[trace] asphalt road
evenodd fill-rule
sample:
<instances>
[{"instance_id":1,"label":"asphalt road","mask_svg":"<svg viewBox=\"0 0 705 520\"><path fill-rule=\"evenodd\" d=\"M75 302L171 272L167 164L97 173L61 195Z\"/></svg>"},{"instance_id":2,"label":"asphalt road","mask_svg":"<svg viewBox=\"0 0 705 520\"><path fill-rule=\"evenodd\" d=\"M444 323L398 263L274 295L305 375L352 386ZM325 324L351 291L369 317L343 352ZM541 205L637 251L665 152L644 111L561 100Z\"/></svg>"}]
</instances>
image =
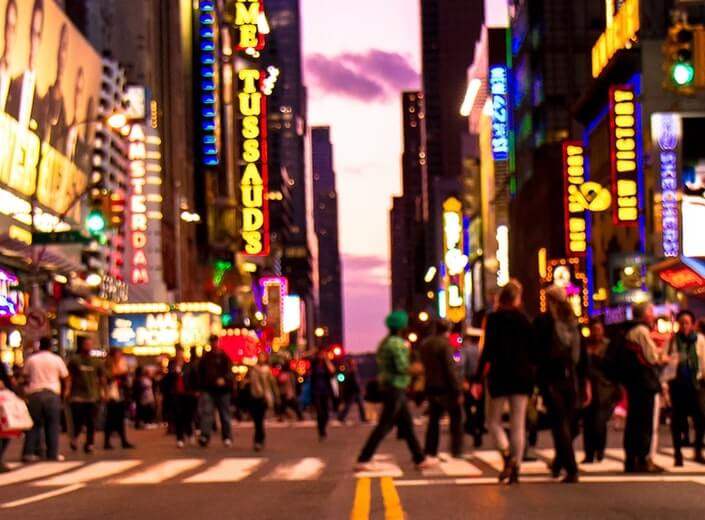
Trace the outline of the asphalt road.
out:
<instances>
[{"instance_id":1,"label":"asphalt road","mask_svg":"<svg viewBox=\"0 0 705 520\"><path fill-rule=\"evenodd\" d=\"M521 485L508 487L496 484L497 455L488 448L468 454L466 460L446 460L437 468L421 473L414 469L404 444L391 436L380 448L378 473L355 475L352 468L359 449L371 427L364 425L331 427L328 440L319 443L312 420L299 424L270 424L266 449L260 453L253 453L250 425L236 426L234 446L226 449L218 439L208 448L190 447L177 451L174 441L161 430L132 432L132 438L138 446L136 450L73 454L65 445L66 462L20 466L11 473L0 475L0 520L106 519L321 519L400 519L537 518L546 519L611 518L620 519L705 518L705 466L687 464L681 471L671 467L664 448L663 462L669 462L669 471L658 477L622 475L617 436L610 440L615 449L601 465L584 468L580 485L563 485L551 480L544 462L552 455L549 449L538 450L539 461L524 464ZM19 443L13 443L8 460L17 460ZM550 446L548 435L543 433L540 446Z\"/></svg>"}]
</instances>

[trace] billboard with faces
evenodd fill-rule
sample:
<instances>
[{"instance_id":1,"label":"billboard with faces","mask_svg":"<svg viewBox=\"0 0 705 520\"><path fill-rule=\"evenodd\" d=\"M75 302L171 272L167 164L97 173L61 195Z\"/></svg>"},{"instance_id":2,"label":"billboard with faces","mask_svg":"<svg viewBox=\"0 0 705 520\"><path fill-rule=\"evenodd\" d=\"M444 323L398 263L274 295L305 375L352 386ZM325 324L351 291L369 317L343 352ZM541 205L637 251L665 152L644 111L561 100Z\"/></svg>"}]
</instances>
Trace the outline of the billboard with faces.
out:
<instances>
[{"instance_id":1,"label":"billboard with faces","mask_svg":"<svg viewBox=\"0 0 705 520\"><path fill-rule=\"evenodd\" d=\"M56 215L68 211L69 220L79 220L80 204L72 205L87 186L90 172L101 88L102 70L101 58L52 0L0 0L0 191L0 197L18 197L26 200L34 195L41 208Z\"/></svg>"}]
</instances>

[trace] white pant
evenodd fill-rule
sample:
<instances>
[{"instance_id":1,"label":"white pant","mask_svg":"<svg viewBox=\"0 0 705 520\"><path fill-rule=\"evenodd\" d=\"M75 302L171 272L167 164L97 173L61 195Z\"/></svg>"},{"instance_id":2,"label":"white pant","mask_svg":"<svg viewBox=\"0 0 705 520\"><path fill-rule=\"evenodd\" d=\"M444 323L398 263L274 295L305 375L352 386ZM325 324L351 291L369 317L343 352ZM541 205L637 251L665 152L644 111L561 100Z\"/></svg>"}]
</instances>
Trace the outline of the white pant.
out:
<instances>
[{"instance_id":1,"label":"white pant","mask_svg":"<svg viewBox=\"0 0 705 520\"><path fill-rule=\"evenodd\" d=\"M506 453L509 449L512 458L516 463L520 465L524 454L525 436L526 412L529 398L527 395L515 394L515 395L499 397L490 399L488 426L489 430L493 437L497 448L501 452ZM510 410L510 428L511 442L508 438L502 424L502 416L508 403Z\"/></svg>"}]
</instances>

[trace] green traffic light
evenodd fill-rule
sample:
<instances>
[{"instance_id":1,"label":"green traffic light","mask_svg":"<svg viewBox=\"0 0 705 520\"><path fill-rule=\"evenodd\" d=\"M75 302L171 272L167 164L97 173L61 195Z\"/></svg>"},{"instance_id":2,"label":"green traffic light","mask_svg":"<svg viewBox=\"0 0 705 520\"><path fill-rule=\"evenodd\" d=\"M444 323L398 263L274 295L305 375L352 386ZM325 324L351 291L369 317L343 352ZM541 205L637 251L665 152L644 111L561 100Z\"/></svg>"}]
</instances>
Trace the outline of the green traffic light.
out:
<instances>
[{"instance_id":1,"label":"green traffic light","mask_svg":"<svg viewBox=\"0 0 705 520\"><path fill-rule=\"evenodd\" d=\"M671 76L673 81L676 85L680 87L690 85L693 81L695 74L694 68L692 64L686 62L682 62L674 65L671 71Z\"/></svg>"},{"instance_id":2,"label":"green traffic light","mask_svg":"<svg viewBox=\"0 0 705 520\"><path fill-rule=\"evenodd\" d=\"M106 227L106 221L105 217L101 211L97 210L92 210L89 214L86 220L86 228L88 232L92 235L97 235L105 231Z\"/></svg>"}]
</instances>

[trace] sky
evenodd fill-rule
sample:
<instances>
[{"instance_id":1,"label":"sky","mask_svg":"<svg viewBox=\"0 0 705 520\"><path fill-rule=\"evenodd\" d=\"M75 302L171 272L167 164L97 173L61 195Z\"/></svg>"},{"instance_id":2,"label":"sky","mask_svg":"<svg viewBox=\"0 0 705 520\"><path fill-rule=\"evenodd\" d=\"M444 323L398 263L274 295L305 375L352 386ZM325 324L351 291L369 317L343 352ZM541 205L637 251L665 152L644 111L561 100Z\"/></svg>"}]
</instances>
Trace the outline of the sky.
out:
<instances>
[{"instance_id":1,"label":"sky","mask_svg":"<svg viewBox=\"0 0 705 520\"><path fill-rule=\"evenodd\" d=\"M392 197L401 193L401 91L420 89L420 49L419 2L415 0L358 0L351 2L336 0L301 0L303 31L304 80L308 90L308 117L310 125L325 125L331 127L339 204L340 245L343 263L343 279L346 348L351 351L373 351L384 333L383 320L390 309L389 218Z\"/></svg>"}]
</instances>

